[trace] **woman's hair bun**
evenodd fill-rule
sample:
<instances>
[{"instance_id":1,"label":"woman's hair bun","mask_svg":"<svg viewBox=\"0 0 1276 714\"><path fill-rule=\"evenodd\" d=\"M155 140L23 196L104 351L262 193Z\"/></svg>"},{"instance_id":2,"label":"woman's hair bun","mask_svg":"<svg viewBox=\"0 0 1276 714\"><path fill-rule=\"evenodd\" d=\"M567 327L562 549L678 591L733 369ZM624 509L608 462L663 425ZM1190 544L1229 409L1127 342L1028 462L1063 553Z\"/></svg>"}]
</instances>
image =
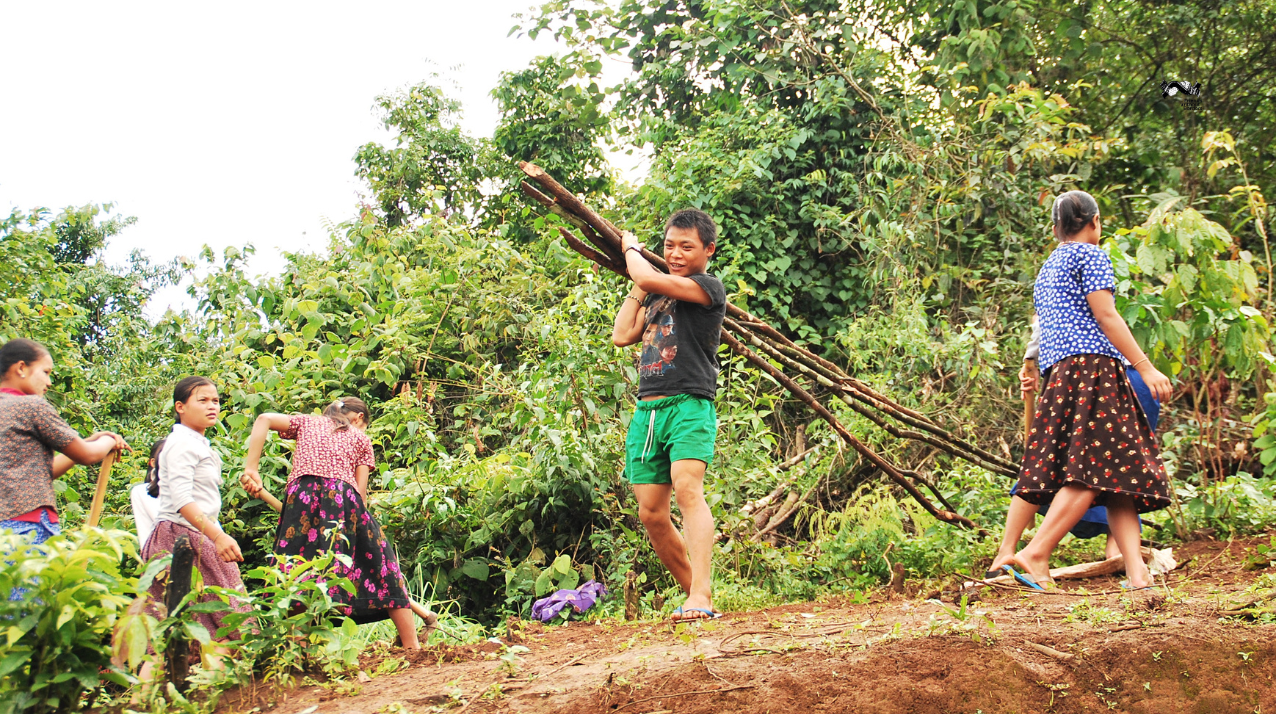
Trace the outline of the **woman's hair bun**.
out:
<instances>
[{"instance_id":1,"label":"woman's hair bun","mask_svg":"<svg viewBox=\"0 0 1276 714\"><path fill-rule=\"evenodd\" d=\"M1057 226L1064 237L1072 236L1084 229L1099 213L1097 203L1093 197L1085 191L1073 190L1059 195L1054 202L1051 213L1053 223Z\"/></svg>"}]
</instances>

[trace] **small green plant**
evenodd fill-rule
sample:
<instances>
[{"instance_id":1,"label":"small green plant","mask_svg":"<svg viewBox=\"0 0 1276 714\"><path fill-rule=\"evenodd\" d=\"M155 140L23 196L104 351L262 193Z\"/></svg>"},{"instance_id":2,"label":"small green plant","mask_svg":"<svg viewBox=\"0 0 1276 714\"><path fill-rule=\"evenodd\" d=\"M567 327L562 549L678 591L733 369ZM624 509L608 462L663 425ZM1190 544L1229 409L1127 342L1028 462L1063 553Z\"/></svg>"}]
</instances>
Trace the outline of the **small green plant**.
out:
<instances>
[{"instance_id":1,"label":"small green plant","mask_svg":"<svg viewBox=\"0 0 1276 714\"><path fill-rule=\"evenodd\" d=\"M381 676L390 675L408 668L409 664L407 661L401 658L390 657L382 660L378 665L376 669L371 676L375 678Z\"/></svg>"},{"instance_id":2,"label":"small green plant","mask_svg":"<svg viewBox=\"0 0 1276 714\"><path fill-rule=\"evenodd\" d=\"M362 683L355 680L340 678L333 678L329 679L325 682L316 682L310 678L306 678L305 683L320 686L340 696L347 697L359 696L363 690Z\"/></svg>"},{"instance_id":3,"label":"small green plant","mask_svg":"<svg viewBox=\"0 0 1276 714\"><path fill-rule=\"evenodd\" d=\"M967 611L969 602L967 594L963 593L956 609L947 606L943 606L944 611L951 617L959 622L965 622L968 618Z\"/></svg>"},{"instance_id":4,"label":"small green plant","mask_svg":"<svg viewBox=\"0 0 1276 714\"><path fill-rule=\"evenodd\" d=\"M1094 627L1102 627L1124 621L1126 617L1121 613L1109 608L1091 605L1088 599L1084 599L1079 602L1068 607L1069 613L1064 619L1065 622L1082 622Z\"/></svg>"},{"instance_id":5,"label":"small green plant","mask_svg":"<svg viewBox=\"0 0 1276 714\"><path fill-rule=\"evenodd\" d=\"M950 618L951 622L942 621L934 612L929 616L927 635L952 634L968 635L973 641L983 643L986 639L990 642L995 639L999 631L992 619L982 610L970 611L968 596L964 594L955 609L941 604L942 614ZM980 631L981 627L987 631L982 635Z\"/></svg>"},{"instance_id":6,"label":"small green plant","mask_svg":"<svg viewBox=\"0 0 1276 714\"><path fill-rule=\"evenodd\" d=\"M509 677L516 677L521 667L523 661L521 656L530 652L530 649L522 645L503 645L498 657L501 663L497 668L497 672L503 672Z\"/></svg>"},{"instance_id":7,"label":"small green plant","mask_svg":"<svg viewBox=\"0 0 1276 714\"><path fill-rule=\"evenodd\" d=\"M1276 564L1276 535L1272 537L1268 544L1256 544L1253 551L1247 554L1246 558L1241 568L1248 571L1262 570Z\"/></svg>"},{"instance_id":8,"label":"small green plant","mask_svg":"<svg viewBox=\"0 0 1276 714\"><path fill-rule=\"evenodd\" d=\"M1065 698L1069 695L1070 684L1066 683L1052 683L1038 682L1043 686L1047 687L1050 692L1050 699L1048 707L1053 707L1056 695L1060 698Z\"/></svg>"}]
</instances>

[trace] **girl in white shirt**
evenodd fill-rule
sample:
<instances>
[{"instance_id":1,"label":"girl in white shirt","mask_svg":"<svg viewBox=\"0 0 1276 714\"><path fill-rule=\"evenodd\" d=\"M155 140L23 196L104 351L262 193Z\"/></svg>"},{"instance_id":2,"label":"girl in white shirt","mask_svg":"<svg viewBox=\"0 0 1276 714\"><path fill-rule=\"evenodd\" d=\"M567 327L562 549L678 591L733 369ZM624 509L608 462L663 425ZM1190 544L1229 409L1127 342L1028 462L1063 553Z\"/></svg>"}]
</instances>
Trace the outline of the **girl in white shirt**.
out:
<instances>
[{"instance_id":1,"label":"girl in white shirt","mask_svg":"<svg viewBox=\"0 0 1276 714\"><path fill-rule=\"evenodd\" d=\"M130 498L140 545L144 546L155 526L159 511L158 490L158 456L166 440L160 439L152 445L149 458L146 479L142 482L134 485L130 490Z\"/></svg>"},{"instance_id":2,"label":"girl in white shirt","mask_svg":"<svg viewBox=\"0 0 1276 714\"><path fill-rule=\"evenodd\" d=\"M191 376L178 381L173 396L177 420L159 455L159 508L158 521L143 547L142 557L148 561L170 552L179 536L187 535L196 553L195 566L201 573L205 585L245 591L237 563L243 560L238 543L219 527L217 520L221 505L222 461L203 433L216 423L220 413L219 397L215 386L205 377ZM196 618L215 640L226 612L196 614ZM164 598L164 584L157 578L149 591L159 602ZM217 598L209 593L202 601L210 601Z\"/></svg>"}]
</instances>

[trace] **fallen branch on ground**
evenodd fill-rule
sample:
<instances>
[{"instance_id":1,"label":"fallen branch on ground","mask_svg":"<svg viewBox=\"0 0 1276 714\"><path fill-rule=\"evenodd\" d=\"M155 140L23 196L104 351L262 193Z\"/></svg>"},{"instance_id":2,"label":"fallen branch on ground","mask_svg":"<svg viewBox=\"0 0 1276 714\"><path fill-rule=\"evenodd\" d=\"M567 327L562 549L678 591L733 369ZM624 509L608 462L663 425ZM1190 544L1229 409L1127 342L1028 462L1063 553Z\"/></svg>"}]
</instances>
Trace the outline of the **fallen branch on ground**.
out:
<instances>
[{"instance_id":1,"label":"fallen branch on ground","mask_svg":"<svg viewBox=\"0 0 1276 714\"><path fill-rule=\"evenodd\" d=\"M1030 641L1025 640L1026 645L1038 652L1065 662L1073 660L1075 656L1071 654L1062 652L1053 648Z\"/></svg>"}]
</instances>

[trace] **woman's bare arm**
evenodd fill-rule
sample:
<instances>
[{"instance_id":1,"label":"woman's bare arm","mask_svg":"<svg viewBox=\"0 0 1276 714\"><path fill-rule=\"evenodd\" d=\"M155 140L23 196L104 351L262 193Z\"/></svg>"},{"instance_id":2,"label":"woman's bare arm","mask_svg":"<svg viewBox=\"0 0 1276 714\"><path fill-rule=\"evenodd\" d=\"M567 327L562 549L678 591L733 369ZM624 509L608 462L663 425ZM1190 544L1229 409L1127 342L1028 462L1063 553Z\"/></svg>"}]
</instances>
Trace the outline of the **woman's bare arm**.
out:
<instances>
[{"instance_id":1,"label":"woman's bare arm","mask_svg":"<svg viewBox=\"0 0 1276 714\"><path fill-rule=\"evenodd\" d=\"M1112 344L1135 367L1153 395L1158 401L1165 402L1171 398L1173 390L1170 380L1152 365L1149 359L1137 343L1124 319L1116 312L1113 293L1108 290L1099 290L1087 294L1087 301L1101 328Z\"/></svg>"},{"instance_id":2,"label":"woman's bare arm","mask_svg":"<svg viewBox=\"0 0 1276 714\"><path fill-rule=\"evenodd\" d=\"M52 463L52 474L55 479L61 477L76 465L70 458L60 453L54 455Z\"/></svg>"},{"instance_id":3,"label":"woman's bare arm","mask_svg":"<svg viewBox=\"0 0 1276 714\"><path fill-rule=\"evenodd\" d=\"M247 454L245 458L244 473L253 483L255 487L261 489L264 485L259 474L259 463L268 432L272 430L278 432L286 431L291 426L291 419L286 415L275 413L265 413L256 418L250 435Z\"/></svg>"},{"instance_id":4,"label":"woman's bare arm","mask_svg":"<svg viewBox=\"0 0 1276 714\"><path fill-rule=\"evenodd\" d=\"M364 501L366 508L367 502L367 486L370 470L368 466L364 465L356 465L355 477L357 488Z\"/></svg>"},{"instance_id":5,"label":"woman's bare arm","mask_svg":"<svg viewBox=\"0 0 1276 714\"><path fill-rule=\"evenodd\" d=\"M119 450L127 450L131 451L131 447L119 435L109 432L101 432L92 436L87 440L78 437L64 448L60 450L72 463L83 465L88 465L100 462L112 451ZM71 467L66 466L62 474ZM59 465L55 458L54 465ZM55 472L55 476L60 475Z\"/></svg>"}]
</instances>

